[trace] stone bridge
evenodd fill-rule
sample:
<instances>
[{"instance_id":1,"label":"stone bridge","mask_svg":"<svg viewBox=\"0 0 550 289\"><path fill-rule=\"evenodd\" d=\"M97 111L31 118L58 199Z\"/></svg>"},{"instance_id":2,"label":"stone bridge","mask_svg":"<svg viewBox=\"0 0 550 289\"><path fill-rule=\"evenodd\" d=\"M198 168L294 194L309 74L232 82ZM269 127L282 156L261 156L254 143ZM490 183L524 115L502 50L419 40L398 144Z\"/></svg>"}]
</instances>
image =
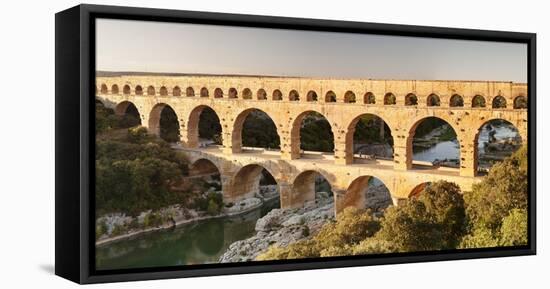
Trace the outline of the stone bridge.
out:
<instances>
[{"instance_id":1,"label":"stone bridge","mask_svg":"<svg viewBox=\"0 0 550 289\"><path fill-rule=\"evenodd\" d=\"M261 167L267 169L279 183L282 207L294 207L311 198L311 189L314 172L318 172L330 182L335 193L337 208L357 202L356 192L365 186L369 176L377 177L387 186L394 199L406 198L417 185L428 181L447 180L459 184L463 190L469 190L472 184L480 180L478 175L477 139L484 124L495 119L506 120L517 128L523 142L527 141L527 85L509 82L481 81L431 81L409 80L332 79L231 76L115 76L96 78L97 99L120 115L133 103L139 112L142 124L155 134L159 133L161 111L168 106L173 109L179 121L182 144L193 162L208 158L221 172L225 199L233 200L246 196L256 185ZM440 168L412 163L412 142L416 128L425 118L436 117L447 122L456 132L460 150L460 169ZM361 117L368 114L378 116L387 124L393 137L393 161L366 160L353 155L353 137L356 124ZM246 117L254 110L264 111L273 121L280 139L280 152L243 149L241 134ZM300 130L302 119L313 111L324 116L330 124L334 137L334 154L300 152ZM218 148L199 148L198 126L200 114L208 106L218 115L222 129L223 145Z\"/></svg>"}]
</instances>

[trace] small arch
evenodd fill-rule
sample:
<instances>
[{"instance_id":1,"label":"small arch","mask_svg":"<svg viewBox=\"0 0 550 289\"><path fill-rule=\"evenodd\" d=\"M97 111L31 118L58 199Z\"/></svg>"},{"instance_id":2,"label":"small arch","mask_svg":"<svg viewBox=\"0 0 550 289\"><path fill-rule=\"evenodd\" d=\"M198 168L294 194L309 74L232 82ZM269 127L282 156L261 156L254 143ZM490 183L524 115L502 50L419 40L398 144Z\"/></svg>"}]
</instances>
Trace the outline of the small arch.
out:
<instances>
[{"instance_id":1,"label":"small arch","mask_svg":"<svg viewBox=\"0 0 550 289\"><path fill-rule=\"evenodd\" d=\"M527 99L525 96L519 95L521 96L517 96L514 100L514 109L527 109L528 107L527 103Z\"/></svg>"},{"instance_id":2,"label":"small arch","mask_svg":"<svg viewBox=\"0 0 550 289\"><path fill-rule=\"evenodd\" d=\"M289 94L289 101L298 101L300 100L298 92L295 90L291 90Z\"/></svg>"},{"instance_id":3,"label":"small arch","mask_svg":"<svg viewBox=\"0 0 550 289\"><path fill-rule=\"evenodd\" d=\"M135 88L135 95L143 95L143 89L141 85L137 85Z\"/></svg>"},{"instance_id":4,"label":"small arch","mask_svg":"<svg viewBox=\"0 0 550 289\"><path fill-rule=\"evenodd\" d=\"M276 89L273 92L272 96L272 100L278 101L282 100L282 92L280 90Z\"/></svg>"},{"instance_id":5,"label":"small arch","mask_svg":"<svg viewBox=\"0 0 550 289\"><path fill-rule=\"evenodd\" d=\"M129 85L124 85L123 90L123 94L125 95L129 95L131 93L131 89Z\"/></svg>"},{"instance_id":6,"label":"small arch","mask_svg":"<svg viewBox=\"0 0 550 289\"><path fill-rule=\"evenodd\" d=\"M230 88L228 92L228 97L232 99L237 98L238 98L238 93L236 89L234 88Z\"/></svg>"},{"instance_id":7,"label":"small arch","mask_svg":"<svg viewBox=\"0 0 550 289\"><path fill-rule=\"evenodd\" d=\"M209 96L209 92L207 88L206 87L202 87L200 91L200 97L207 97Z\"/></svg>"},{"instance_id":8,"label":"small arch","mask_svg":"<svg viewBox=\"0 0 550 289\"><path fill-rule=\"evenodd\" d=\"M173 88L172 95L177 97L181 96L181 88L178 86L176 86Z\"/></svg>"},{"instance_id":9,"label":"small arch","mask_svg":"<svg viewBox=\"0 0 550 289\"><path fill-rule=\"evenodd\" d=\"M352 91L347 91L344 96L344 102L347 103L356 103L356 97L354 92Z\"/></svg>"},{"instance_id":10,"label":"small arch","mask_svg":"<svg viewBox=\"0 0 550 289\"><path fill-rule=\"evenodd\" d=\"M245 88L244 90L243 88L242 95L243 99L252 99L252 92L249 88Z\"/></svg>"},{"instance_id":11,"label":"small arch","mask_svg":"<svg viewBox=\"0 0 550 289\"><path fill-rule=\"evenodd\" d=\"M168 95L168 91L166 87L165 86L161 86L160 90L159 91L160 95L162 96L166 96Z\"/></svg>"},{"instance_id":12,"label":"small arch","mask_svg":"<svg viewBox=\"0 0 550 289\"><path fill-rule=\"evenodd\" d=\"M374 104L376 103L374 94L372 92L368 92L364 94L364 104Z\"/></svg>"},{"instance_id":13,"label":"small arch","mask_svg":"<svg viewBox=\"0 0 550 289\"><path fill-rule=\"evenodd\" d=\"M451 106L449 107L463 107L464 105L464 101L462 96L458 94L454 94L450 99L449 105Z\"/></svg>"},{"instance_id":14,"label":"small arch","mask_svg":"<svg viewBox=\"0 0 550 289\"><path fill-rule=\"evenodd\" d=\"M100 90L101 94L107 94L108 92L108 88L106 84L101 84L101 86Z\"/></svg>"},{"instance_id":15,"label":"small arch","mask_svg":"<svg viewBox=\"0 0 550 289\"><path fill-rule=\"evenodd\" d=\"M427 98L427 106L431 107L436 106L440 106L440 99L438 95L431 93Z\"/></svg>"},{"instance_id":16,"label":"small arch","mask_svg":"<svg viewBox=\"0 0 550 289\"><path fill-rule=\"evenodd\" d=\"M259 89L257 92L257 99L260 100L267 100L267 94L265 90L263 89Z\"/></svg>"},{"instance_id":17,"label":"small arch","mask_svg":"<svg viewBox=\"0 0 550 289\"><path fill-rule=\"evenodd\" d=\"M152 86L148 86L147 91L147 95L152 96L156 95L155 94L155 88Z\"/></svg>"},{"instance_id":18,"label":"small arch","mask_svg":"<svg viewBox=\"0 0 550 289\"><path fill-rule=\"evenodd\" d=\"M395 105L396 103L396 98L394 94L390 92L391 93L386 93L384 97L384 105Z\"/></svg>"},{"instance_id":19,"label":"small arch","mask_svg":"<svg viewBox=\"0 0 550 289\"><path fill-rule=\"evenodd\" d=\"M114 94L119 94L119 88L117 84L113 84L115 85L112 85L111 89L111 93Z\"/></svg>"},{"instance_id":20,"label":"small arch","mask_svg":"<svg viewBox=\"0 0 550 289\"><path fill-rule=\"evenodd\" d=\"M318 100L317 93L314 91L312 90L307 93L307 101L310 102L316 102Z\"/></svg>"},{"instance_id":21,"label":"small arch","mask_svg":"<svg viewBox=\"0 0 550 289\"><path fill-rule=\"evenodd\" d=\"M503 96L499 95L492 100L492 107L493 109L497 109L506 108L507 106L506 100Z\"/></svg>"},{"instance_id":22,"label":"small arch","mask_svg":"<svg viewBox=\"0 0 550 289\"><path fill-rule=\"evenodd\" d=\"M333 103L337 101L336 98L336 94L331 90L330 90L326 93L325 98L325 102L329 103Z\"/></svg>"},{"instance_id":23,"label":"small arch","mask_svg":"<svg viewBox=\"0 0 550 289\"><path fill-rule=\"evenodd\" d=\"M194 97L195 95L194 89L191 87L187 87L186 90L186 96L189 97Z\"/></svg>"},{"instance_id":24,"label":"small arch","mask_svg":"<svg viewBox=\"0 0 550 289\"><path fill-rule=\"evenodd\" d=\"M475 108L481 108L486 107L486 103L485 98L481 95L475 95L472 100L472 107Z\"/></svg>"},{"instance_id":25,"label":"small arch","mask_svg":"<svg viewBox=\"0 0 550 289\"><path fill-rule=\"evenodd\" d=\"M418 105L418 99L416 95L412 93L410 93L405 96L405 105L410 106L414 106Z\"/></svg>"},{"instance_id":26,"label":"small arch","mask_svg":"<svg viewBox=\"0 0 550 289\"><path fill-rule=\"evenodd\" d=\"M223 98L223 90L220 88L216 88L214 91L214 98Z\"/></svg>"}]
</instances>

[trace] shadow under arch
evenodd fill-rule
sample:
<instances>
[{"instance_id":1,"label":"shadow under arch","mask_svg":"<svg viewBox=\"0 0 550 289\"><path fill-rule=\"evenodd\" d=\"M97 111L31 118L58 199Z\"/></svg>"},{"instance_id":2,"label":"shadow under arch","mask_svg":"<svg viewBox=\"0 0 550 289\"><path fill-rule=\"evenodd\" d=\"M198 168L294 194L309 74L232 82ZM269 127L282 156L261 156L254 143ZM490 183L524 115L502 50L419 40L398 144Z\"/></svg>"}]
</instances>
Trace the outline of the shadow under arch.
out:
<instances>
[{"instance_id":1,"label":"shadow under arch","mask_svg":"<svg viewBox=\"0 0 550 289\"><path fill-rule=\"evenodd\" d=\"M142 117L138 109L134 103L129 101L122 101L116 105L114 110L116 115L123 117L122 122L124 123L123 127L132 127L138 125L142 125L142 120L141 122Z\"/></svg>"},{"instance_id":2,"label":"shadow under arch","mask_svg":"<svg viewBox=\"0 0 550 289\"><path fill-rule=\"evenodd\" d=\"M258 147L259 144L266 144L268 145L262 148L269 149L280 149L280 136L278 132L276 123L271 116L264 111L256 108L249 108L239 113L233 124L232 131L232 150L234 153L238 153L242 151L242 147L245 146ZM250 139L248 134L254 134L255 140L248 140ZM252 125L261 125L257 129L262 131L255 132L256 127L252 127ZM251 122L247 121L252 117L256 117L255 121ZM271 145L271 141L273 141L273 145Z\"/></svg>"},{"instance_id":3,"label":"shadow under arch","mask_svg":"<svg viewBox=\"0 0 550 289\"><path fill-rule=\"evenodd\" d=\"M360 176L353 180L347 189L345 194L337 199L337 213L348 207L354 207L360 209L368 208L377 211L382 210L392 204L392 199L390 191L384 182L375 176L366 175ZM373 198L378 198L381 200L375 203Z\"/></svg>"},{"instance_id":4,"label":"shadow under arch","mask_svg":"<svg viewBox=\"0 0 550 289\"><path fill-rule=\"evenodd\" d=\"M439 117L431 116L427 116L416 120L410 128L407 135L406 152L407 168L412 168L413 160L428 162L434 165L441 165L446 166L459 167L461 159L460 154L461 141L458 136L456 128L447 120ZM457 165L450 165L455 162Z\"/></svg>"},{"instance_id":5,"label":"shadow under arch","mask_svg":"<svg viewBox=\"0 0 550 289\"><path fill-rule=\"evenodd\" d=\"M222 127L220 121L219 116L215 110L211 107L207 105L200 105L192 109L187 120L186 133L187 131L187 141L186 146L190 148L196 148L205 145L209 145L210 143L206 143L202 144L200 140L201 136L206 139L210 138L211 143L220 145L222 144L221 135L222 137ZM210 118L211 123L205 129L208 133L208 135L201 135L201 132L207 134L201 130L201 121L207 121L203 119L202 120L203 112L210 112L212 120Z\"/></svg>"},{"instance_id":6,"label":"shadow under arch","mask_svg":"<svg viewBox=\"0 0 550 289\"><path fill-rule=\"evenodd\" d=\"M347 127L346 140L346 162L349 163L355 162L355 157L354 157L356 150L355 145L356 139L360 138L361 134L368 134L364 140L368 142L373 141L371 138L370 133L368 126L378 126L378 143L381 144L383 149L387 138L387 143L390 147L389 151L381 154L369 149L377 142L368 143L367 145L366 155L373 155L375 158L378 157L393 159L393 142L392 129L383 118L375 114L369 113L362 113L354 118ZM357 126L361 126L359 131ZM360 158L362 155L360 152Z\"/></svg>"},{"instance_id":7,"label":"shadow under arch","mask_svg":"<svg viewBox=\"0 0 550 289\"><path fill-rule=\"evenodd\" d=\"M229 188L224 191L224 201L229 202L233 202L253 197L260 193L261 180L264 173L268 173L275 182L277 192L280 191L278 182L277 184L278 175L268 167L257 163L252 163L244 166L237 171L232 177Z\"/></svg>"},{"instance_id":8,"label":"shadow under arch","mask_svg":"<svg viewBox=\"0 0 550 289\"><path fill-rule=\"evenodd\" d=\"M296 175L292 181L292 190L290 203L292 208L294 208L302 206L308 202L316 201L318 197L327 198L334 198L333 193L333 186L329 177L321 171L313 169L306 170ZM327 194L325 195L327 196L319 194L321 193Z\"/></svg>"},{"instance_id":9,"label":"shadow under arch","mask_svg":"<svg viewBox=\"0 0 550 289\"><path fill-rule=\"evenodd\" d=\"M209 159L205 158L200 158L195 160L191 163L189 165L189 175L190 177L194 177L208 175L215 175L217 174L219 178L220 172L221 172L219 168L214 162Z\"/></svg>"},{"instance_id":10,"label":"shadow under arch","mask_svg":"<svg viewBox=\"0 0 550 289\"><path fill-rule=\"evenodd\" d=\"M158 136L169 142L175 142L179 140L180 136L180 130L179 119L176 112L171 106L165 103L157 103L151 111L149 115L149 120L148 127L150 133Z\"/></svg>"}]
</instances>

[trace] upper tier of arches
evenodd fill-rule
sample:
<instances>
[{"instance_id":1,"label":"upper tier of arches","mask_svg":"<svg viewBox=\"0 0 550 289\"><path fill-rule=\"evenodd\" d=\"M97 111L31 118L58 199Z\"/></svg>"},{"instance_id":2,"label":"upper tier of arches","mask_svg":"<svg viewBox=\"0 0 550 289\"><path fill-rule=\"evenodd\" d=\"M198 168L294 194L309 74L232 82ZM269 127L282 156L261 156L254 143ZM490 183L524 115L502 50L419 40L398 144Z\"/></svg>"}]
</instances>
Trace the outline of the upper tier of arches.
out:
<instances>
[{"instance_id":1,"label":"upper tier of arches","mask_svg":"<svg viewBox=\"0 0 550 289\"><path fill-rule=\"evenodd\" d=\"M201 78L185 77L140 77L101 77L97 79L96 90L98 94L134 95L156 97L197 97L227 99L245 101L284 101L293 102L346 103L350 105L372 105L429 107L438 108L470 108L491 110L506 109L527 109L527 85L508 82L427 81L353 80L333 80L290 78L262 78L244 77L240 78L224 77Z\"/></svg>"}]
</instances>

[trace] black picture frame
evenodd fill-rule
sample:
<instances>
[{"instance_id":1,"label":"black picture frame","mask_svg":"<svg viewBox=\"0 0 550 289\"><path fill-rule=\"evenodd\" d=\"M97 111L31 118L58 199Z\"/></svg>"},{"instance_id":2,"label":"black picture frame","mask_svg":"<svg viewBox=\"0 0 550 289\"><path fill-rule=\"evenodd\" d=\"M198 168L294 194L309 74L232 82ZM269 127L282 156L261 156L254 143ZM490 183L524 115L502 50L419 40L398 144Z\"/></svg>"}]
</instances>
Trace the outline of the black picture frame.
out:
<instances>
[{"instance_id":1,"label":"black picture frame","mask_svg":"<svg viewBox=\"0 0 550 289\"><path fill-rule=\"evenodd\" d=\"M525 33L370 23L217 13L93 5L84 4L57 13L55 19L55 80L56 165L55 226L55 274L78 283L92 283L185 277L344 267L495 257L530 255L536 254L536 72L536 33ZM94 230L94 132L95 58L95 22L96 18L104 18L206 24L356 33L507 42L528 44L528 149L529 175L528 246L480 249L472 249L359 256L334 257L318 259L303 259L288 261L264 261L240 263L192 265L141 269L124 269L97 272L93 264L95 259Z\"/></svg>"}]
</instances>

